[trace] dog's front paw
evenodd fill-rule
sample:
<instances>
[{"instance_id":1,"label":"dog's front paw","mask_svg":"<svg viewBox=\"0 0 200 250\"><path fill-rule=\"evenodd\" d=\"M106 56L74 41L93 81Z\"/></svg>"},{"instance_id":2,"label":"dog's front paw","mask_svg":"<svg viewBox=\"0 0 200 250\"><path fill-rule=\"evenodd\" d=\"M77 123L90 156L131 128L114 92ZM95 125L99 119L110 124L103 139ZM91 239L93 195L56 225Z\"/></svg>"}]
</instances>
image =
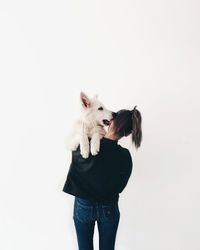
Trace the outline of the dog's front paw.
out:
<instances>
[{"instance_id":1,"label":"dog's front paw","mask_svg":"<svg viewBox=\"0 0 200 250\"><path fill-rule=\"evenodd\" d=\"M82 157L86 159L87 158L89 157L89 150L85 148L86 149L82 149L81 152Z\"/></svg>"},{"instance_id":2,"label":"dog's front paw","mask_svg":"<svg viewBox=\"0 0 200 250\"><path fill-rule=\"evenodd\" d=\"M98 154L99 150L99 146L97 145L91 145L91 154L94 156Z\"/></svg>"},{"instance_id":3,"label":"dog's front paw","mask_svg":"<svg viewBox=\"0 0 200 250\"><path fill-rule=\"evenodd\" d=\"M85 153L87 152L81 154L84 159L85 157L85 159L89 157L89 153Z\"/></svg>"}]
</instances>

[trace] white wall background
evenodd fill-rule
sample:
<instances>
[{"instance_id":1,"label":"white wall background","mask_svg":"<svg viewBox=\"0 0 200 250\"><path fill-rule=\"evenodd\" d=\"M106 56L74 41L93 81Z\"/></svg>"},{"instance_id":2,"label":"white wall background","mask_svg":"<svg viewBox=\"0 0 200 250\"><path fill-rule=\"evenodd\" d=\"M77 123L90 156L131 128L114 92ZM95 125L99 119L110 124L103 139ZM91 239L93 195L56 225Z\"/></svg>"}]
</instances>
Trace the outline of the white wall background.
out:
<instances>
[{"instance_id":1,"label":"white wall background","mask_svg":"<svg viewBox=\"0 0 200 250\"><path fill-rule=\"evenodd\" d=\"M1 149L0 180L0 250L52 250L77 249L76 237L72 219L73 197L62 192L70 161L70 153L64 149L64 138L79 108L79 92L83 89L90 97L97 93L109 109L133 108L136 104L143 115L143 143L138 151L131 147L130 140L120 142L131 150L134 164L133 173L126 189L120 196L121 217L116 244L116 250L200 250L199 226L200 222L199 145L200 133L199 100L200 24L200 2L193 0L152 0L125 0L77 1L51 0L19 1L0 0L0 82L1 86L0 97L1 120L0 139ZM94 242L98 247L98 236L96 228Z\"/></svg>"}]
</instances>

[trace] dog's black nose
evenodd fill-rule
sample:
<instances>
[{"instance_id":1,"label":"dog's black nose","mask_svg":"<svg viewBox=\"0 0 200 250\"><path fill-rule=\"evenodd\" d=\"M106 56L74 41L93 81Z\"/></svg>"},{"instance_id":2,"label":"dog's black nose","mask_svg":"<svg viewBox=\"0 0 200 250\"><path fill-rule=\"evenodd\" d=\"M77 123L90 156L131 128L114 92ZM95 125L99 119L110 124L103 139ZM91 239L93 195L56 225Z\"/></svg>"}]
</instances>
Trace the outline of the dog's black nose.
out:
<instances>
[{"instance_id":1,"label":"dog's black nose","mask_svg":"<svg viewBox=\"0 0 200 250\"><path fill-rule=\"evenodd\" d=\"M114 118L115 118L117 114L116 112L112 112L113 119Z\"/></svg>"}]
</instances>

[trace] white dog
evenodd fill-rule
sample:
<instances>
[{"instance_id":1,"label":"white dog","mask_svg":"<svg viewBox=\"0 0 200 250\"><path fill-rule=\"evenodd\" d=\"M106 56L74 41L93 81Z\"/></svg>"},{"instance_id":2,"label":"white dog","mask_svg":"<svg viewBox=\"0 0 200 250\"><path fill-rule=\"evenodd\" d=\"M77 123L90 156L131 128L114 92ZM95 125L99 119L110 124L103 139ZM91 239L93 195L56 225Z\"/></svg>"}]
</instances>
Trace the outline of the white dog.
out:
<instances>
[{"instance_id":1,"label":"white dog","mask_svg":"<svg viewBox=\"0 0 200 250\"><path fill-rule=\"evenodd\" d=\"M80 143L80 151L83 158L88 158L90 151L92 155L98 154L100 147L100 139L105 135L106 131L104 128L105 125L109 125L110 121L113 117L114 112L107 110L103 104L99 101L97 95L91 99L84 93L82 92L80 93L81 107L81 116L74 125L73 130L69 136L65 140L66 147L70 150L76 150ZM89 142L89 138L91 138L90 144Z\"/></svg>"}]
</instances>

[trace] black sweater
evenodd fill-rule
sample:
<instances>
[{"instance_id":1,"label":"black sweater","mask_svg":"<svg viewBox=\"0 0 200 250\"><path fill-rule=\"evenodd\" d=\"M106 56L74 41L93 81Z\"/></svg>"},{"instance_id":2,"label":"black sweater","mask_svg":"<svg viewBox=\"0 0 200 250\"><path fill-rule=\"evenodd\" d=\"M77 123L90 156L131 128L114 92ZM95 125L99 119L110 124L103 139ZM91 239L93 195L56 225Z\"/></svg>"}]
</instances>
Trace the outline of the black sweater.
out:
<instances>
[{"instance_id":1,"label":"black sweater","mask_svg":"<svg viewBox=\"0 0 200 250\"><path fill-rule=\"evenodd\" d=\"M77 149L78 150L72 151L72 160L65 183L62 191L69 194L82 198L89 199L94 201L107 203L119 200L119 193L121 193L127 184L132 171L132 159L129 150L119 145L117 141L113 140L103 137L100 142L100 151L96 156L92 156L91 152L88 159L83 158L80 152L80 144Z\"/></svg>"}]
</instances>

